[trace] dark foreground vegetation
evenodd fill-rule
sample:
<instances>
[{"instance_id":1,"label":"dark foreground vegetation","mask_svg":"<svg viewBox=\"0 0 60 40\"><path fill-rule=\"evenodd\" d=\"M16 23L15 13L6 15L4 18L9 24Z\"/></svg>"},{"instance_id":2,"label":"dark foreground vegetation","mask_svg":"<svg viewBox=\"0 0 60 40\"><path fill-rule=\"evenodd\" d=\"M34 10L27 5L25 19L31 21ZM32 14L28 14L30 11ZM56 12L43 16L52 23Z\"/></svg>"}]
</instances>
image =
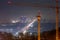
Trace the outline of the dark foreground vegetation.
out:
<instances>
[{"instance_id":1,"label":"dark foreground vegetation","mask_svg":"<svg viewBox=\"0 0 60 40\"><path fill-rule=\"evenodd\" d=\"M34 31L30 36L29 32L24 35L22 34L24 33L19 33L19 35L17 37L12 35L11 33L1 32L0 33L0 40L37 40L38 37L36 33ZM53 31L49 31L41 33L41 40L56 40L56 30L51 30ZM60 36L60 27L59 29L59 38Z\"/></svg>"}]
</instances>

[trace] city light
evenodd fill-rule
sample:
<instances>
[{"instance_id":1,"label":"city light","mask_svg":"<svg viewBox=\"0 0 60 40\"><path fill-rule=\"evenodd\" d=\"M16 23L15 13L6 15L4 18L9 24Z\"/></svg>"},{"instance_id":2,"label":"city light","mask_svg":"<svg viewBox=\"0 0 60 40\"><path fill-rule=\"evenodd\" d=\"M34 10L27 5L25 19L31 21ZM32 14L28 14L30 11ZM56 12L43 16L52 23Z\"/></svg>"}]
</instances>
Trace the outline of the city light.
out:
<instances>
[{"instance_id":1,"label":"city light","mask_svg":"<svg viewBox=\"0 0 60 40\"><path fill-rule=\"evenodd\" d=\"M20 21L18 20L12 20L12 23L16 23Z\"/></svg>"},{"instance_id":2,"label":"city light","mask_svg":"<svg viewBox=\"0 0 60 40\"><path fill-rule=\"evenodd\" d=\"M5 24L1 24L1 26L8 26Z\"/></svg>"},{"instance_id":3,"label":"city light","mask_svg":"<svg viewBox=\"0 0 60 40\"><path fill-rule=\"evenodd\" d=\"M12 20L12 23L16 23L16 21L14 20Z\"/></svg>"},{"instance_id":4,"label":"city light","mask_svg":"<svg viewBox=\"0 0 60 40\"><path fill-rule=\"evenodd\" d=\"M24 32L24 31L29 29L31 26L37 19L33 19L33 21L26 26L20 31L23 32Z\"/></svg>"},{"instance_id":5,"label":"city light","mask_svg":"<svg viewBox=\"0 0 60 40\"><path fill-rule=\"evenodd\" d=\"M26 30L23 32L24 36L27 31Z\"/></svg>"},{"instance_id":6,"label":"city light","mask_svg":"<svg viewBox=\"0 0 60 40\"><path fill-rule=\"evenodd\" d=\"M59 3L60 5L60 0L0 0L0 40L60 40L60 20L59 22L60 18L60 7Z\"/></svg>"},{"instance_id":7,"label":"city light","mask_svg":"<svg viewBox=\"0 0 60 40\"><path fill-rule=\"evenodd\" d=\"M25 34L27 30L31 27L33 27L33 23L37 20L36 18L34 19L26 26L19 31L15 33L17 34L14 35L18 35L19 32L23 32Z\"/></svg>"},{"instance_id":8,"label":"city light","mask_svg":"<svg viewBox=\"0 0 60 40\"><path fill-rule=\"evenodd\" d=\"M8 32L13 32L13 29L0 29L0 31L6 32L10 33Z\"/></svg>"},{"instance_id":9,"label":"city light","mask_svg":"<svg viewBox=\"0 0 60 40\"><path fill-rule=\"evenodd\" d=\"M33 27L33 24L30 26Z\"/></svg>"},{"instance_id":10,"label":"city light","mask_svg":"<svg viewBox=\"0 0 60 40\"><path fill-rule=\"evenodd\" d=\"M32 33L29 34L32 35Z\"/></svg>"}]
</instances>

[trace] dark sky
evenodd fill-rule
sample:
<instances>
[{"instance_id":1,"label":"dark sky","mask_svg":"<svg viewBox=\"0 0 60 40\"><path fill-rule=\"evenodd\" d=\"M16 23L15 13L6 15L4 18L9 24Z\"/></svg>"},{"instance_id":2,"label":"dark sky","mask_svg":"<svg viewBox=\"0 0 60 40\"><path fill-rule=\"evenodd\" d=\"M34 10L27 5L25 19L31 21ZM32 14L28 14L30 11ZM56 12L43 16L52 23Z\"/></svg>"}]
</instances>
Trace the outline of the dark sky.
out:
<instances>
[{"instance_id":1,"label":"dark sky","mask_svg":"<svg viewBox=\"0 0 60 40\"><path fill-rule=\"evenodd\" d=\"M43 19L47 19L49 21L50 20L54 20L55 21L56 14L56 10L53 8L48 8L48 6L56 6L56 4L55 0L51 1L53 0L0 0L0 23L3 22L3 23L6 22L10 22L11 19L16 19L16 16L18 18L20 16L36 16L38 14L38 10L42 11L41 12L41 15Z\"/></svg>"},{"instance_id":2,"label":"dark sky","mask_svg":"<svg viewBox=\"0 0 60 40\"><path fill-rule=\"evenodd\" d=\"M42 20L41 21L42 21L42 23L55 23L56 20L55 19L56 18L56 9L55 8L50 8L50 6L56 7L56 1L55 0L0 0L0 26L2 23L11 23L11 20L20 20L20 18L21 16L27 16L27 17L36 17L38 15L38 12L40 10L40 15L41 15L41 18ZM52 27L53 26L52 24L48 24L44 26L49 26L49 27L46 27L46 29L43 28L45 30L51 28L51 29L55 27ZM9 24L10 26L9 27L5 27L5 28L9 28L12 27L15 28L16 26L19 26L19 24L17 24L16 25L14 24L14 26L12 26ZM60 15L60 9L59 9L59 15ZM60 16L59 16L59 20L60 20ZM60 4L60 1L59 1L59 4ZM51 27L49 25L52 25ZM24 25L26 25L24 24ZM59 5L60 6L60 5ZM49 7L49 8L48 7ZM25 20L24 21L25 21ZM35 24L34 24L35 25ZM54 24L55 25L55 24ZM5 25L4 25L5 26ZM0 27L1 28L1 27Z\"/></svg>"}]
</instances>

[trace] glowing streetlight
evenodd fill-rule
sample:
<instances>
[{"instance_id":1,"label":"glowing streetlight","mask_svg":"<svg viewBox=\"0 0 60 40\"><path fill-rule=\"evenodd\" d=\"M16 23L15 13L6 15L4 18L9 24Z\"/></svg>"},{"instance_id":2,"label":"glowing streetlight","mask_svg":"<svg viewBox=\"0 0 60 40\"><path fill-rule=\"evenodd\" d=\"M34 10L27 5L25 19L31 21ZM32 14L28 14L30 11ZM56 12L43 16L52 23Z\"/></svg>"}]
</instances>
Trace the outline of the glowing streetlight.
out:
<instances>
[{"instance_id":1,"label":"glowing streetlight","mask_svg":"<svg viewBox=\"0 0 60 40\"><path fill-rule=\"evenodd\" d=\"M40 40L40 24L41 16L39 15L37 16L38 24L38 40ZM40 15L40 12L39 13Z\"/></svg>"}]
</instances>

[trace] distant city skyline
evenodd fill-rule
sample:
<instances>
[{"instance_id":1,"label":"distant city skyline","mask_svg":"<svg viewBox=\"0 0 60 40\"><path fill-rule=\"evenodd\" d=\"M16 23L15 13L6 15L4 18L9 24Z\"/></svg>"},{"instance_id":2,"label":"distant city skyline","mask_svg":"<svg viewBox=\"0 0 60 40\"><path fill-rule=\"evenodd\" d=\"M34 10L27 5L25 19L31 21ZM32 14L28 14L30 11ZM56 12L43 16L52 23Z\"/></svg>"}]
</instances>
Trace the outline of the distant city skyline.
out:
<instances>
[{"instance_id":1,"label":"distant city skyline","mask_svg":"<svg viewBox=\"0 0 60 40\"><path fill-rule=\"evenodd\" d=\"M33 20L33 18L36 18L36 16L38 15L38 12L40 10L40 16L41 16L41 31L48 31L49 30L55 29L55 25L57 25L55 23L56 22L56 8L50 8L51 6L56 7L56 1L55 0L0 0L0 29L3 29L2 32L4 29L13 29L14 31L12 33L15 33L21 30L21 29L23 29L24 27L26 27L27 24L29 24ZM34 26L29 28L28 31L33 32L34 31L33 29L35 28L36 29L35 31L37 31L37 21L36 21L31 26ZM60 20L60 9L59 9L59 20ZM60 4L60 0L59 0L59 3L58 4ZM60 5L59 6L60 7ZM21 22L23 22L21 23ZM27 22L25 23L25 22ZM59 21L60 22L60 21ZM60 25L59 25L60 26ZM1 31L1 30L0 30Z\"/></svg>"}]
</instances>

